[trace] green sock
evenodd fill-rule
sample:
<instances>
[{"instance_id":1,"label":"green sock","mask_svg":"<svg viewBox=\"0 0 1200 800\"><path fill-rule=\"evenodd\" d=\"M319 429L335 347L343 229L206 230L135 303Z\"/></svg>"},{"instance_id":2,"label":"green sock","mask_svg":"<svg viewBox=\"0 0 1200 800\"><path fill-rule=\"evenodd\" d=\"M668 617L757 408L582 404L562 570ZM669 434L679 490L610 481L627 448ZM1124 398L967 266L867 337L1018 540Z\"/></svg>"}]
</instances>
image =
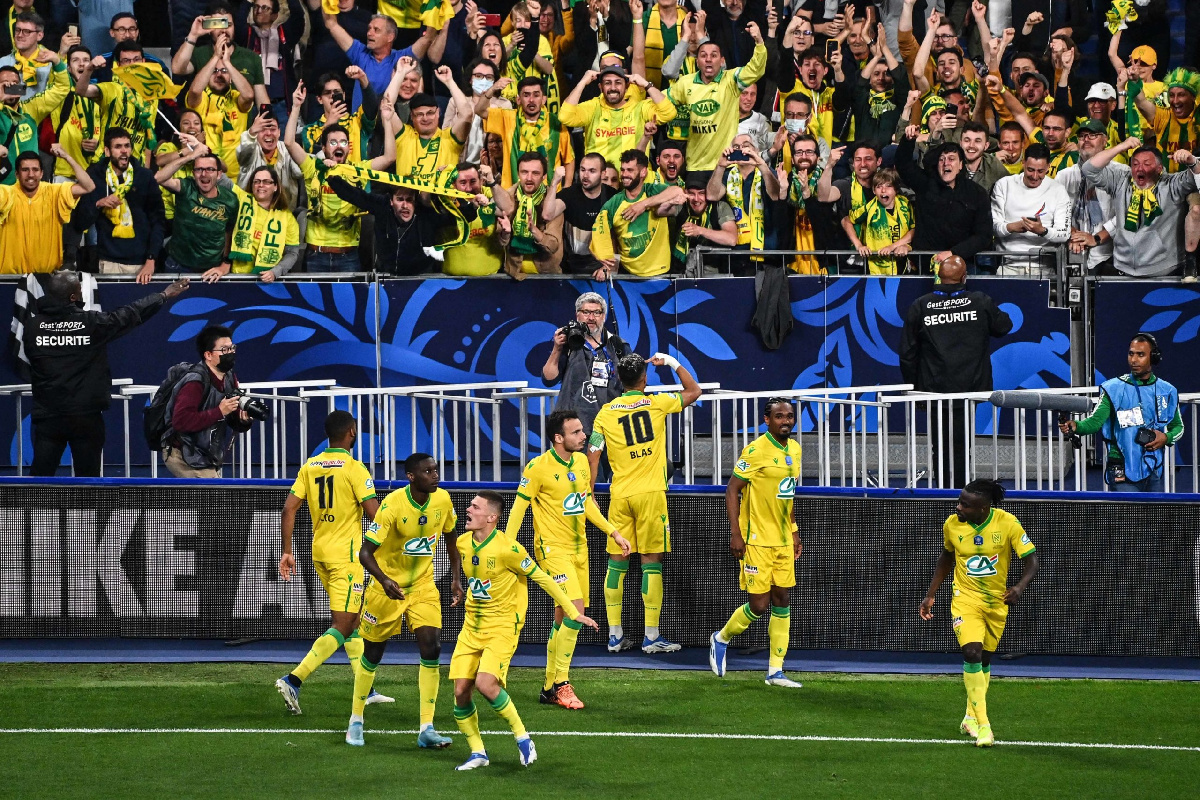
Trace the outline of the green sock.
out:
<instances>
[{"instance_id":1,"label":"green sock","mask_svg":"<svg viewBox=\"0 0 1200 800\"><path fill-rule=\"evenodd\" d=\"M717 634L719 641L728 642L735 636L743 632L754 622L761 618L755 614L747 603L735 610L722 630Z\"/></svg>"},{"instance_id":2,"label":"green sock","mask_svg":"<svg viewBox=\"0 0 1200 800\"><path fill-rule=\"evenodd\" d=\"M322 664L340 647L345 646L346 638L332 626L314 642L309 652L291 674L302 681L306 680L313 671Z\"/></svg>"}]
</instances>

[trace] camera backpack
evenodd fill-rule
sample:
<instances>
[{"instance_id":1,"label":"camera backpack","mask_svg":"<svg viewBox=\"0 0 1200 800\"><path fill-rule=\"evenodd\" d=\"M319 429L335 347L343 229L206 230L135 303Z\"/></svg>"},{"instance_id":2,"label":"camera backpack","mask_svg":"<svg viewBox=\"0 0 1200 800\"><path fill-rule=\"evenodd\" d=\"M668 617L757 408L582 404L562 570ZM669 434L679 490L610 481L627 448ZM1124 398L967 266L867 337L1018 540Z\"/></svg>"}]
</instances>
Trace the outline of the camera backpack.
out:
<instances>
[{"instance_id":1,"label":"camera backpack","mask_svg":"<svg viewBox=\"0 0 1200 800\"><path fill-rule=\"evenodd\" d=\"M160 451L163 446L162 442L168 431L166 416L167 407L174 393L176 387L196 365L186 362L180 362L169 369L166 377L145 407L143 414L143 429L146 442L151 451ZM204 370L204 383L208 383L207 370Z\"/></svg>"}]
</instances>

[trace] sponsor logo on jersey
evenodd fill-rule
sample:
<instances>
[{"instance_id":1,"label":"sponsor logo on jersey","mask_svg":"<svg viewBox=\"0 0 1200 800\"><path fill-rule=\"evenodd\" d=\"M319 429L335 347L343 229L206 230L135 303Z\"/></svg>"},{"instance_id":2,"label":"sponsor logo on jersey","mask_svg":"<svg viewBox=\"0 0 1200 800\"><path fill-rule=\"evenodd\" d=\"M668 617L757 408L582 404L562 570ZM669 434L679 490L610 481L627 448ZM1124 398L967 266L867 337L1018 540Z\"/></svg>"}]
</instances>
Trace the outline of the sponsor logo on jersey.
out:
<instances>
[{"instance_id":1,"label":"sponsor logo on jersey","mask_svg":"<svg viewBox=\"0 0 1200 800\"><path fill-rule=\"evenodd\" d=\"M340 468L344 466L346 462L342 459L327 459L323 460L317 460L309 463L310 465L319 468L325 469Z\"/></svg>"},{"instance_id":2,"label":"sponsor logo on jersey","mask_svg":"<svg viewBox=\"0 0 1200 800\"><path fill-rule=\"evenodd\" d=\"M526 477L522 477L519 483L518 489L523 488L527 486L530 480Z\"/></svg>"},{"instance_id":3,"label":"sponsor logo on jersey","mask_svg":"<svg viewBox=\"0 0 1200 800\"><path fill-rule=\"evenodd\" d=\"M753 565L745 565L744 570L746 574L754 575L758 575L758 567Z\"/></svg>"},{"instance_id":4,"label":"sponsor logo on jersey","mask_svg":"<svg viewBox=\"0 0 1200 800\"><path fill-rule=\"evenodd\" d=\"M584 514L585 503L587 496L587 492L573 492L567 494L563 501L563 516L578 516Z\"/></svg>"},{"instance_id":5,"label":"sponsor logo on jersey","mask_svg":"<svg viewBox=\"0 0 1200 800\"><path fill-rule=\"evenodd\" d=\"M368 622L372 624L377 624L378 622L377 618L373 614L364 611L362 617Z\"/></svg>"},{"instance_id":6,"label":"sponsor logo on jersey","mask_svg":"<svg viewBox=\"0 0 1200 800\"><path fill-rule=\"evenodd\" d=\"M358 594L364 592L364 585L361 583L352 583L352 593Z\"/></svg>"},{"instance_id":7,"label":"sponsor logo on jersey","mask_svg":"<svg viewBox=\"0 0 1200 800\"><path fill-rule=\"evenodd\" d=\"M490 601L492 598L490 594L491 580L468 577L468 591L470 592L472 599L483 601Z\"/></svg>"},{"instance_id":8,"label":"sponsor logo on jersey","mask_svg":"<svg viewBox=\"0 0 1200 800\"><path fill-rule=\"evenodd\" d=\"M375 522L373 521L368 524L367 530L368 534L376 533L380 530L380 526Z\"/></svg>"},{"instance_id":9,"label":"sponsor logo on jersey","mask_svg":"<svg viewBox=\"0 0 1200 800\"><path fill-rule=\"evenodd\" d=\"M972 577L987 577L997 575L997 565L999 558L999 554L990 556L984 555L977 555L969 557L966 562L966 566L967 574Z\"/></svg>"},{"instance_id":10,"label":"sponsor logo on jersey","mask_svg":"<svg viewBox=\"0 0 1200 800\"><path fill-rule=\"evenodd\" d=\"M779 481L777 493L777 499L788 500L794 499L796 482L794 477L788 476Z\"/></svg>"},{"instance_id":11,"label":"sponsor logo on jersey","mask_svg":"<svg viewBox=\"0 0 1200 800\"><path fill-rule=\"evenodd\" d=\"M955 616L952 621L952 628L957 629L962 626L963 622L963 618L960 616Z\"/></svg>"},{"instance_id":12,"label":"sponsor logo on jersey","mask_svg":"<svg viewBox=\"0 0 1200 800\"><path fill-rule=\"evenodd\" d=\"M420 536L406 540L403 547L403 551L405 555L417 557L433 557L437 539L437 536Z\"/></svg>"},{"instance_id":13,"label":"sponsor logo on jersey","mask_svg":"<svg viewBox=\"0 0 1200 800\"><path fill-rule=\"evenodd\" d=\"M560 573L553 576L554 582L560 584L564 584L568 581L568 577L565 573Z\"/></svg>"},{"instance_id":14,"label":"sponsor logo on jersey","mask_svg":"<svg viewBox=\"0 0 1200 800\"><path fill-rule=\"evenodd\" d=\"M748 461L741 459L736 463L735 468L740 471L745 471L749 469L750 465Z\"/></svg>"},{"instance_id":15,"label":"sponsor logo on jersey","mask_svg":"<svg viewBox=\"0 0 1200 800\"><path fill-rule=\"evenodd\" d=\"M364 484L365 489L374 489L374 483L372 479L367 479Z\"/></svg>"},{"instance_id":16,"label":"sponsor logo on jersey","mask_svg":"<svg viewBox=\"0 0 1200 800\"><path fill-rule=\"evenodd\" d=\"M717 113L720 109L720 103L712 99L705 99L690 105L690 113L694 116L708 117Z\"/></svg>"},{"instance_id":17,"label":"sponsor logo on jersey","mask_svg":"<svg viewBox=\"0 0 1200 800\"><path fill-rule=\"evenodd\" d=\"M1020 539L1020 544L1030 544L1030 539L1027 533L1023 533Z\"/></svg>"}]
</instances>

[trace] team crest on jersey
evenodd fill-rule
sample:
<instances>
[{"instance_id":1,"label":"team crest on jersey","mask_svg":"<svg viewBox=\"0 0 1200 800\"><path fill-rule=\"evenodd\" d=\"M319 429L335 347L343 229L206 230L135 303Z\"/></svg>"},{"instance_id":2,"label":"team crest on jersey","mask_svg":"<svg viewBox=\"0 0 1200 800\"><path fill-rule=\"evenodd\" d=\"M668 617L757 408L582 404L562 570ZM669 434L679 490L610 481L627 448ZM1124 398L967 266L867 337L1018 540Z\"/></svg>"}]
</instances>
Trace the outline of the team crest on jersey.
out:
<instances>
[{"instance_id":1,"label":"team crest on jersey","mask_svg":"<svg viewBox=\"0 0 1200 800\"><path fill-rule=\"evenodd\" d=\"M777 491L777 499L788 500L792 500L795 494L796 478L789 476L780 480Z\"/></svg>"},{"instance_id":2,"label":"team crest on jersey","mask_svg":"<svg viewBox=\"0 0 1200 800\"><path fill-rule=\"evenodd\" d=\"M486 565L488 569L496 569L496 562L495 557L488 557Z\"/></svg>"},{"instance_id":3,"label":"team crest on jersey","mask_svg":"<svg viewBox=\"0 0 1200 800\"><path fill-rule=\"evenodd\" d=\"M433 557L437 539L437 536L421 536L406 540L403 547L403 551L405 555L417 557Z\"/></svg>"},{"instance_id":4,"label":"team crest on jersey","mask_svg":"<svg viewBox=\"0 0 1200 800\"><path fill-rule=\"evenodd\" d=\"M1000 544L1002 539L1002 534L999 532L992 532L992 540L993 544Z\"/></svg>"},{"instance_id":5,"label":"team crest on jersey","mask_svg":"<svg viewBox=\"0 0 1200 800\"><path fill-rule=\"evenodd\" d=\"M587 492L573 492L567 494L563 501L563 516L578 516L584 514L585 503L587 496Z\"/></svg>"},{"instance_id":6,"label":"team crest on jersey","mask_svg":"<svg viewBox=\"0 0 1200 800\"><path fill-rule=\"evenodd\" d=\"M967 574L972 577L984 577L995 576L997 573L997 565L999 558L999 554L990 556L984 555L977 555L967 558L966 565Z\"/></svg>"},{"instance_id":7,"label":"team crest on jersey","mask_svg":"<svg viewBox=\"0 0 1200 800\"><path fill-rule=\"evenodd\" d=\"M468 591L470 592L472 599L483 601L490 601L492 598L490 594L491 583L491 579L482 579L471 577L468 580Z\"/></svg>"},{"instance_id":8,"label":"team crest on jersey","mask_svg":"<svg viewBox=\"0 0 1200 800\"><path fill-rule=\"evenodd\" d=\"M377 618L372 614L368 612L364 611L362 615L364 620L372 624L377 624L378 622Z\"/></svg>"},{"instance_id":9,"label":"team crest on jersey","mask_svg":"<svg viewBox=\"0 0 1200 800\"><path fill-rule=\"evenodd\" d=\"M736 467L737 471L746 471L750 468L750 464L746 460L742 459L737 462Z\"/></svg>"},{"instance_id":10,"label":"team crest on jersey","mask_svg":"<svg viewBox=\"0 0 1200 800\"><path fill-rule=\"evenodd\" d=\"M744 565L744 570L746 574L754 575L758 575L758 567L753 565Z\"/></svg>"},{"instance_id":11,"label":"team crest on jersey","mask_svg":"<svg viewBox=\"0 0 1200 800\"><path fill-rule=\"evenodd\" d=\"M983 539L982 535L975 535L973 538L973 544L977 546L983 545Z\"/></svg>"}]
</instances>

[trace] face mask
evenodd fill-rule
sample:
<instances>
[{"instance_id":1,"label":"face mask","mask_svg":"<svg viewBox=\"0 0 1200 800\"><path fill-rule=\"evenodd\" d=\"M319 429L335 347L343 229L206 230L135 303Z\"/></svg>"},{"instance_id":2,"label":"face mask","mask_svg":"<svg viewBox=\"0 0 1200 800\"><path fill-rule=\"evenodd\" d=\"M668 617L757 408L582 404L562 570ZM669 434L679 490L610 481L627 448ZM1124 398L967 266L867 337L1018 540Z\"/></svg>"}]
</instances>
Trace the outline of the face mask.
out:
<instances>
[{"instance_id":1,"label":"face mask","mask_svg":"<svg viewBox=\"0 0 1200 800\"><path fill-rule=\"evenodd\" d=\"M481 78L472 79L471 85L474 92L480 95L488 91L494 84L492 80Z\"/></svg>"},{"instance_id":2,"label":"face mask","mask_svg":"<svg viewBox=\"0 0 1200 800\"><path fill-rule=\"evenodd\" d=\"M236 362L236 354L232 353L227 353L220 356L218 364L218 369L223 372L227 373L233 370Z\"/></svg>"},{"instance_id":3,"label":"face mask","mask_svg":"<svg viewBox=\"0 0 1200 800\"><path fill-rule=\"evenodd\" d=\"M77 308L81 310L85 310L86 306L84 300L78 299L73 301L73 303Z\"/></svg>"},{"instance_id":4,"label":"face mask","mask_svg":"<svg viewBox=\"0 0 1200 800\"><path fill-rule=\"evenodd\" d=\"M790 133L795 134L804 132L807 125L807 120L795 119L789 118L784 121L786 129Z\"/></svg>"}]
</instances>

